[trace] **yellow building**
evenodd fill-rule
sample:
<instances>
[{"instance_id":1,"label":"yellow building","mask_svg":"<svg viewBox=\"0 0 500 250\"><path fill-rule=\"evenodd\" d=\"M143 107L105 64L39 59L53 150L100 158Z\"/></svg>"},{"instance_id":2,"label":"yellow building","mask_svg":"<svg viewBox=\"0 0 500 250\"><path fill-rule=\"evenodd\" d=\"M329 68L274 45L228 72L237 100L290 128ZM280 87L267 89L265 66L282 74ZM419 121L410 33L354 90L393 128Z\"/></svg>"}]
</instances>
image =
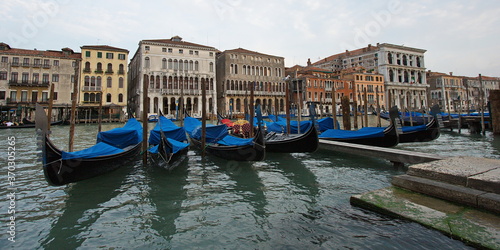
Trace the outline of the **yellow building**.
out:
<instances>
[{"instance_id":1,"label":"yellow building","mask_svg":"<svg viewBox=\"0 0 500 250\"><path fill-rule=\"evenodd\" d=\"M362 110L364 105L364 92L366 88L367 96L366 95L367 102L368 112L372 112L377 106L377 101L378 99L378 104L381 109L387 109L384 105L385 101L385 92L384 79L383 75L376 72L368 72L362 67L357 67L359 68L354 68L343 70L342 69L340 78L344 80L350 81L354 83L355 89L354 101L357 101L358 105L358 110ZM349 95L352 99L353 95L350 92Z\"/></svg>"},{"instance_id":2,"label":"yellow building","mask_svg":"<svg viewBox=\"0 0 500 250\"><path fill-rule=\"evenodd\" d=\"M128 50L104 45L87 45L81 47L81 51L82 61L80 71L79 115L80 119L96 119L99 106L102 98L102 104L105 116L105 119L112 116L116 118L127 105L127 74Z\"/></svg>"}]
</instances>

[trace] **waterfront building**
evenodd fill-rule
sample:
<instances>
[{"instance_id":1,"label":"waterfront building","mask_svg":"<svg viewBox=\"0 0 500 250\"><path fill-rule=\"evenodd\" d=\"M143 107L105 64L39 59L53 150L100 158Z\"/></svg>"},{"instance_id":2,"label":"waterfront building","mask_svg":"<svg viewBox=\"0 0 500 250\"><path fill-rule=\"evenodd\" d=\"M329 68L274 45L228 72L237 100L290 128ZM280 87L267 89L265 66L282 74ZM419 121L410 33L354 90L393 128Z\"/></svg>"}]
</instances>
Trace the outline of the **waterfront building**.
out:
<instances>
[{"instance_id":1,"label":"waterfront building","mask_svg":"<svg viewBox=\"0 0 500 250\"><path fill-rule=\"evenodd\" d=\"M86 45L81 47L82 62L80 67L78 108L79 110L79 118L90 119L92 120L97 119L98 112L98 107L102 104L104 117L110 117L119 118L122 112L126 112L127 100L127 74L128 50L104 45Z\"/></svg>"},{"instance_id":2,"label":"waterfront building","mask_svg":"<svg viewBox=\"0 0 500 250\"><path fill-rule=\"evenodd\" d=\"M357 110L359 111L364 110L365 101L364 94L366 88L366 96L368 112L372 112L376 110L377 106L377 99L378 101L378 105L382 110L386 110L385 104L385 95L384 76L376 71L372 71L368 72L364 67L354 67L356 68L345 69L340 71L340 79L350 82L355 88L354 90L350 89L354 92L354 96L351 92L350 96L358 105Z\"/></svg>"},{"instance_id":3,"label":"waterfront building","mask_svg":"<svg viewBox=\"0 0 500 250\"><path fill-rule=\"evenodd\" d=\"M466 108L468 97L466 86L464 84L463 77L459 76L454 76L452 72L448 74L439 72L433 72L429 70L426 74L427 81L429 86L428 92L429 106L434 106L432 105L438 104L443 112L457 112L461 111L463 112Z\"/></svg>"},{"instance_id":4,"label":"waterfront building","mask_svg":"<svg viewBox=\"0 0 500 250\"><path fill-rule=\"evenodd\" d=\"M59 51L49 50L46 51L33 49L33 50L14 48L5 43L0 43L0 105L2 111L7 111L2 119L21 121L25 117L32 119L32 114L36 103L48 104L51 83L54 85L53 112L53 120L67 119L66 107L71 106L71 94L73 90L73 86L75 71L75 66L80 63L81 53L75 53L71 48L64 48Z\"/></svg>"},{"instance_id":5,"label":"waterfront building","mask_svg":"<svg viewBox=\"0 0 500 250\"><path fill-rule=\"evenodd\" d=\"M479 110L482 105L481 103L487 104L491 90L496 90L500 89L500 79L497 77L481 76L481 81L478 76L476 77L463 77L463 83L466 89L466 100L467 110Z\"/></svg>"},{"instance_id":6,"label":"waterfront building","mask_svg":"<svg viewBox=\"0 0 500 250\"><path fill-rule=\"evenodd\" d=\"M202 82L206 87L206 105L208 113L214 115L216 111L216 95L217 89L215 83L215 61L217 50L213 47L193 43L185 41L179 35L168 39L140 40L138 48L129 65L129 105L138 118L143 111L155 115L159 109L167 116L182 116L183 112L178 111L185 110L190 116L201 116L202 110ZM148 84L148 106L143 108L143 84Z\"/></svg>"},{"instance_id":7,"label":"waterfront building","mask_svg":"<svg viewBox=\"0 0 500 250\"><path fill-rule=\"evenodd\" d=\"M254 104L261 104L263 113L268 114L275 114L277 109L278 112L285 112L285 96L284 65L284 58L282 57L265 54L241 48L231 50L227 50L221 53L217 57L217 89L221 89L218 93L218 110L220 114L239 116L243 117L243 114L248 113L247 107L249 102L250 88L254 85Z\"/></svg>"},{"instance_id":8,"label":"waterfront building","mask_svg":"<svg viewBox=\"0 0 500 250\"><path fill-rule=\"evenodd\" d=\"M339 71L343 69L353 68L361 66L365 68L367 72L370 72L382 74L384 78L385 94L388 98L385 99L386 106L398 105L401 108L421 109L427 107L427 98L426 89L428 86L426 80L424 57L426 50L385 43L381 44L375 46L369 45L367 47L351 51L346 50L345 52L333 55L313 63L313 66L333 71Z\"/></svg>"}]
</instances>

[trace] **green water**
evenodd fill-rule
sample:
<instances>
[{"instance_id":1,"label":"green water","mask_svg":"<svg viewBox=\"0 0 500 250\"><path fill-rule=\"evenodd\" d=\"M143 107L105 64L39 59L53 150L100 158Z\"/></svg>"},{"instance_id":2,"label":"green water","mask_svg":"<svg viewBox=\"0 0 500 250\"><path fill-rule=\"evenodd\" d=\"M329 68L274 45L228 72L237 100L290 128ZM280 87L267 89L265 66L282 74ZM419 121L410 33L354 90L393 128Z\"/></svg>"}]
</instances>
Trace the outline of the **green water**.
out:
<instances>
[{"instance_id":1,"label":"green water","mask_svg":"<svg viewBox=\"0 0 500 250\"><path fill-rule=\"evenodd\" d=\"M383 160L323 151L301 154L268 154L265 161L252 163L230 162L211 157L202 158L197 150L192 149L172 172L153 165L143 166L140 159L113 172L99 177L62 187L48 186L37 158L35 132L31 129L0 131L0 138L4 141L1 152L3 161L0 182L2 200L0 204L2 227L0 241L0 249L93 249L97 248L150 249L346 249L467 249L467 246L438 232L410 222L381 215L349 205L349 196L389 186L392 176L404 173L405 169L395 169L390 163ZM500 152L499 139L489 134L483 137L465 134L445 133L434 143L402 145L397 148L453 155L469 155L499 158ZM78 125L76 129L76 149L82 149L95 143L97 125ZM15 180L12 187L8 181L7 154L9 137L16 137ZM69 126L55 126L51 137L56 145L66 148ZM15 191L15 242L9 241L10 205L7 195ZM102 130L108 130L121 124L105 124Z\"/></svg>"}]
</instances>

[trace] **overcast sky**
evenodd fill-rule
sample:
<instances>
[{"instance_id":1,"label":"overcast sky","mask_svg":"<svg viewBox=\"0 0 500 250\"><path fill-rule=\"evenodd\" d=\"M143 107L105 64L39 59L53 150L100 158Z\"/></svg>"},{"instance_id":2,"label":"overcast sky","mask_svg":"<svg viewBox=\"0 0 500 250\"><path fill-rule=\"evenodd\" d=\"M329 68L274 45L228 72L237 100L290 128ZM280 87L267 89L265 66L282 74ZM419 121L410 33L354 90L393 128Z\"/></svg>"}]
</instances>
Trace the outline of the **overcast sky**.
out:
<instances>
[{"instance_id":1,"label":"overcast sky","mask_svg":"<svg viewBox=\"0 0 500 250\"><path fill-rule=\"evenodd\" d=\"M308 57L313 62L333 54L378 43L387 43L425 49L425 63L428 70L448 73L452 72L456 75L476 76L480 73L489 76L500 76L500 0L421 0L417 1L395 0L259 0L250 1L236 0L160 0L156 1L116 0L2 0L0 11L0 42L8 43L11 47L28 49L53 50L69 47L79 52L82 45L107 45L128 49L132 58L140 40L168 38L178 34L186 41L214 47L222 51L239 47L285 58L285 66L306 65Z\"/></svg>"}]
</instances>

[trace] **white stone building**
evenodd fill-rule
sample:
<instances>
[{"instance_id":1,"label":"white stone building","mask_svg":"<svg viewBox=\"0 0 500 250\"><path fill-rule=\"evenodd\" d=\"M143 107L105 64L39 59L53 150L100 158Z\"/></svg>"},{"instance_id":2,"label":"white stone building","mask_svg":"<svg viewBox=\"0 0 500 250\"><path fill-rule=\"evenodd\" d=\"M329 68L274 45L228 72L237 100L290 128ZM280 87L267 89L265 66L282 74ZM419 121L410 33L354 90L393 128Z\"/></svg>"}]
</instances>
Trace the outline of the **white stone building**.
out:
<instances>
[{"instance_id":1,"label":"white stone building","mask_svg":"<svg viewBox=\"0 0 500 250\"><path fill-rule=\"evenodd\" d=\"M418 109L423 107L427 107L427 98L426 89L428 86L426 82L426 70L424 60L424 54L426 50L384 43L375 46L369 45L367 47L352 51L348 51L325 58L313 64L314 66L334 71L362 66L369 72L384 74L385 84L386 105L389 106L397 105L401 108L405 108Z\"/></svg>"},{"instance_id":2,"label":"white stone building","mask_svg":"<svg viewBox=\"0 0 500 250\"><path fill-rule=\"evenodd\" d=\"M160 108L165 115L177 117L182 105L186 112L192 116L201 116L202 108L202 92L201 85L205 82L206 90L206 100L207 114L215 114L217 109L216 105L215 62L217 50L213 47L183 41L181 37L175 36L169 39L141 40L139 46L129 65L129 104L136 117L140 117L143 110L149 114L156 114ZM148 84L148 107L143 107L143 84Z\"/></svg>"}]
</instances>

